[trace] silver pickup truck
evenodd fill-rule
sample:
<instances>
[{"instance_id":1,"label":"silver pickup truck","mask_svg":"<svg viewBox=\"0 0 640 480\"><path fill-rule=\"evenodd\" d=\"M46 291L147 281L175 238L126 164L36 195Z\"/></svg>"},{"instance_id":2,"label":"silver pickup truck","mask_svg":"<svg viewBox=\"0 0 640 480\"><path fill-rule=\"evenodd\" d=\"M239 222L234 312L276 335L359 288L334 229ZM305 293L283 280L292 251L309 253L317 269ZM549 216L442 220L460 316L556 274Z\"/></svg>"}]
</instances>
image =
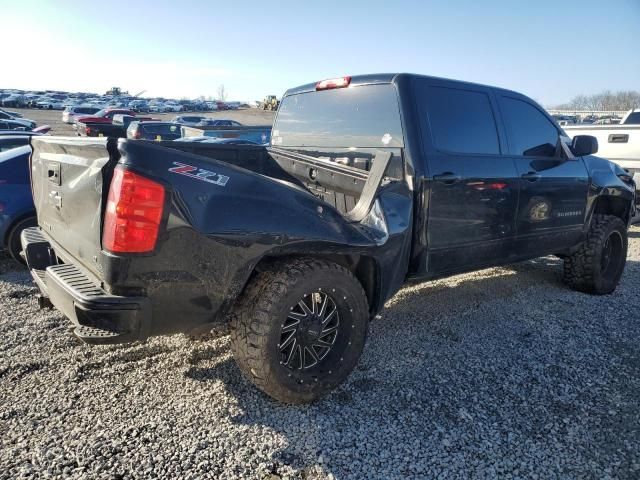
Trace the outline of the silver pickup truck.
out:
<instances>
[{"instance_id":1,"label":"silver pickup truck","mask_svg":"<svg viewBox=\"0 0 640 480\"><path fill-rule=\"evenodd\" d=\"M632 174L636 184L636 203L640 198L640 154L640 109L632 109L626 114L618 125L594 125L590 124L563 126L565 133L572 138L577 135L588 135L596 137L598 141L598 155L613 161ZM640 218L636 217L634 223L639 222Z\"/></svg>"}]
</instances>

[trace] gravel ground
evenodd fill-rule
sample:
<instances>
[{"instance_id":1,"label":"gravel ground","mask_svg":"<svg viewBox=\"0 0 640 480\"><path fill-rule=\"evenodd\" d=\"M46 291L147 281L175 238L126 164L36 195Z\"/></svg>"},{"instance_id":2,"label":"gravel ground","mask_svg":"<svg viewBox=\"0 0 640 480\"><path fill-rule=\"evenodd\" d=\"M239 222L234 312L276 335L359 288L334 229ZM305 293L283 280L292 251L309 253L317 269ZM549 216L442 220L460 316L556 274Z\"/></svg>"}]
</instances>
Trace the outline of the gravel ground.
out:
<instances>
[{"instance_id":1,"label":"gravel ground","mask_svg":"<svg viewBox=\"0 0 640 480\"><path fill-rule=\"evenodd\" d=\"M62 111L58 110L22 109L13 108L9 110L21 113L23 117L35 121L38 126L48 125L52 127L50 133L52 135L77 136L71 125L62 122ZM242 110L207 112L197 112L194 114L215 118L220 118L236 120L246 125L271 125L275 116L275 112L264 111L256 109L243 109ZM146 113L141 115L148 116L157 119L168 121L182 114L188 115L190 113Z\"/></svg>"},{"instance_id":2,"label":"gravel ground","mask_svg":"<svg viewBox=\"0 0 640 480\"><path fill-rule=\"evenodd\" d=\"M293 407L277 404L243 380L231 357L227 336L194 341L179 335L128 346L92 347L81 344L70 335L65 319L54 311L38 311L29 274L2 257L0 267L0 479L65 477L78 478L355 478L640 478L640 228L633 228L627 270L616 293L602 298L569 291L560 281L561 264L553 257L404 288L390 301L386 310L371 326L370 337L359 366L344 386L312 406Z\"/></svg>"}]
</instances>

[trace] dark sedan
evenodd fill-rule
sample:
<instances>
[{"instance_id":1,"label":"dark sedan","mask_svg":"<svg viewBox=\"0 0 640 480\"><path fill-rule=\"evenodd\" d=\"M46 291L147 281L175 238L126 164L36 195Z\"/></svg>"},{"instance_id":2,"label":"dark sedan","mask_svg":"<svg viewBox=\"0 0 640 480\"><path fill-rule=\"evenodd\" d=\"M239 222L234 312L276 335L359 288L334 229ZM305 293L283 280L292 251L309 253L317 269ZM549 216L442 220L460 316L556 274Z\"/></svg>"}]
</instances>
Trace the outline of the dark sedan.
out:
<instances>
[{"instance_id":1,"label":"dark sedan","mask_svg":"<svg viewBox=\"0 0 640 480\"><path fill-rule=\"evenodd\" d=\"M0 130L16 130L31 131L36 127L36 123L32 121L23 119L15 119L0 119Z\"/></svg>"}]
</instances>

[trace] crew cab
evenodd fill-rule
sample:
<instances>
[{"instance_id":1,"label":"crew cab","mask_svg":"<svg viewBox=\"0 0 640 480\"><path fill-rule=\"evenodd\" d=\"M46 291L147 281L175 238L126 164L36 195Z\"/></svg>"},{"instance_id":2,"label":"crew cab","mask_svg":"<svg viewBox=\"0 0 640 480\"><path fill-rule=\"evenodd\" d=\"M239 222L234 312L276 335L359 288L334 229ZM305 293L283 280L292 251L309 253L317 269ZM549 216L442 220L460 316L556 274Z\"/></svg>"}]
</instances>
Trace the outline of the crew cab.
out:
<instances>
[{"instance_id":1,"label":"crew cab","mask_svg":"<svg viewBox=\"0 0 640 480\"><path fill-rule=\"evenodd\" d=\"M359 362L370 321L405 282L427 280L553 254L564 259L564 279L573 289L593 294L610 294L618 284L626 262L628 224L634 208L634 182L621 167L594 155L598 144L592 136L575 136L572 142L540 106L520 93L488 86L412 74L377 74L324 80L288 90L277 111L270 146L82 138L33 138L32 185L39 226L22 231L23 254L41 294L40 305L53 305L71 320L76 337L93 344L134 342L154 335L207 332L216 326L229 324L232 350L242 373L264 392L285 403L314 401L340 384Z\"/></svg>"}]
</instances>

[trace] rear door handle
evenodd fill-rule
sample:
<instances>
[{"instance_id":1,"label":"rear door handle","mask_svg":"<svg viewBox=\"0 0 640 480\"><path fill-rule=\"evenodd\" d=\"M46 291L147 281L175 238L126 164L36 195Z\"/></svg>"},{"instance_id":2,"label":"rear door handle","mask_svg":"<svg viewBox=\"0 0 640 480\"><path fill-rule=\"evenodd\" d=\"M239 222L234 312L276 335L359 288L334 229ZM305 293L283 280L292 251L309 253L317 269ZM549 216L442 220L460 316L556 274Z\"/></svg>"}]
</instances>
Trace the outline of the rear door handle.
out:
<instances>
[{"instance_id":1,"label":"rear door handle","mask_svg":"<svg viewBox=\"0 0 640 480\"><path fill-rule=\"evenodd\" d=\"M451 172L446 172L441 174L433 176L433 180L439 182L447 184L453 184L458 182L461 181L461 176L455 174Z\"/></svg>"},{"instance_id":2,"label":"rear door handle","mask_svg":"<svg viewBox=\"0 0 640 480\"><path fill-rule=\"evenodd\" d=\"M521 178L527 180L531 182L534 182L540 179L541 178L539 174L535 172L529 172L524 174L523 175L522 173Z\"/></svg>"}]
</instances>

